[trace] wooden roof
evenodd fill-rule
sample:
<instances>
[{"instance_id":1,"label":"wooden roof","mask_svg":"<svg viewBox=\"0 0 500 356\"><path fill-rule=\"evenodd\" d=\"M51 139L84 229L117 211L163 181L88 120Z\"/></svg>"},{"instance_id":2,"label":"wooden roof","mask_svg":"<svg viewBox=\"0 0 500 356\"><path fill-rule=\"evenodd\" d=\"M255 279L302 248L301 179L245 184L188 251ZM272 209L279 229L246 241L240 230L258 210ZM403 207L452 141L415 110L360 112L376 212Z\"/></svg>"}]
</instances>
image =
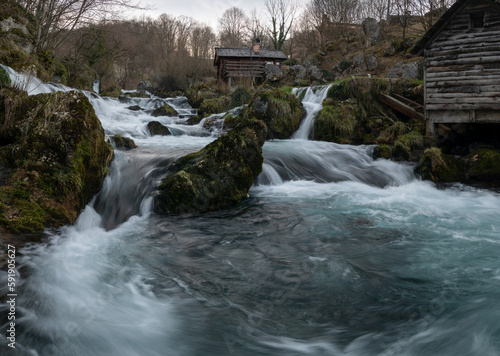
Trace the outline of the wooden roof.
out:
<instances>
[{"instance_id":1,"label":"wooden roof","mask_svg":"<svg viewBox=\"0 0 500 356\"><path fill-rule=\"evenodd\" d=\"M215 51L214 65L216 66L220 58L241 58L271 60L285 60L289 58L282 52L277 50L272 50L262 49L258 52L254 52L251 48L216 48Z\"/></svg>"},{"instance_id":2,"label":"wooden roof","mask_svg":"<svg viewBox=\"0 0 500 356\"><path fill-rule=\"evenodd\" d=\"M468 5L475 0L457 0L441 17L429 30L412 49L410 53L417 55L421 55L428 45L439 35L455 16L459 13ZM494 5L500 5L500 0L488 0Z\"/></svg>"}]
</instances>

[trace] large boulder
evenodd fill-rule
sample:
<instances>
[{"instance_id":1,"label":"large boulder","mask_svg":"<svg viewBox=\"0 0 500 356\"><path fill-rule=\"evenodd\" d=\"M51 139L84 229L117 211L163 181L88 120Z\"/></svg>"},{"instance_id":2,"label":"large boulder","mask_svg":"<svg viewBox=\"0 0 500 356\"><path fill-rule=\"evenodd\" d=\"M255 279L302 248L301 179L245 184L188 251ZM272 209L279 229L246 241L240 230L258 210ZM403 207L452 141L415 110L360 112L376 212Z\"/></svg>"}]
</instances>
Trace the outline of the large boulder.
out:
<instances>
[{"instance_id":1,"label":"large boulder","mask_svg":"<svg viewBox=\"0 0 500 356\"><path fill-rule=\"evenodd\" d=\"M451 155L445 154L437 147L433 147L425 150L423 156L415 168L415 172L419 174L423 180L431 180L434 182L459 182L465 180L465 168L463 162L459 159Z\"/></svg>"},{"instance_id":2,"label":"large boulder","mask_svg":"<svg viewBox=\"0 0 500 356\"><path fill-rule=\"evenodd\" d=\"M354 102L350 100L344 102L336 100L325 100L323 108L316 117L313 126L313 136L315 140L319 140L345 144L351 143L354 136L355 129L357 124L357 120L355 116L356 106Z\"/></svg>"},{"instance_id":3,"label":"large boulder","mask_svg":"<svg viewBox=\"0 0 500 356\"><path fill-rule=\"evenodd\" d=\"M172 134L168 128L157 121L152 121L147 124L147 126L151 136L159 135L162 136L167 136Z\"/></svg>"},{"instance_id":4,"label":"large boulder","mask_svg":"<svg viewBox=\"0 0 500 356\"><path fill-rule=\"evenodd\" d=\"M245 198L256 177L261 173L263 164L262 149L267 133L266 125L260 120L249 120L241 123L228 133L222 136L199 151L180 158L169 168L171 174L163 180L158 189L159 193L155 198L155 212L162 214L173 213L208 212L228 208L237 204Z\"/></svg>"},{"instance_id":5,"label":"large boulder","mask_svg":"<svg viewBox=\"0 0 500 356\"><path fill-rule=\"evenodd\" d=\"M406 62L401 62L397 63L388 71L387 78L399 78L421 80L423 77L423 62L420 60L416 61Z\"/></svg>"},{"instance_id":6,"label":"large boulder","mask_svg":"<svg viewBox=\"0 0 500 356\"><path fill-rule=\"evenodd\" d=\"M378 23L375 19L371 18L366 18L362 23L363 30L365 34L367 37L367 47L373 46L374 45L379 42L379 41L381 37L380 29Z\"/></svg>"},{"instance_id":7,"label":"large boulder","mask_svg":"<svg viewBox=\"0 0 500 356\"><path fill-rule=\"evenodd\" d=\"M201 117L206 117L212 114L221 113L227 111L231 108L231 104L232 100L229 95L225 95L220 97L211 99L205 99L200 105L198 111L198 115Z\"/></svg>"},{"instance_id":8,"label":"large boulder","mask_svg":"<svg viewBox=\"0 0 500 356\"><path fill-rule=\"evenodd\" d=\"M165 116L173 117L171 116L177 116L178 114L178 112L171 106L167 104L164 105L153 110L154 111L150 114L154 117Z\"/></svg>"},{"instance_id":9,"label":"large boulder","mask_svg":"<svg viewBox=\"0 0 500 356\"><path fill-rule=\"evenodd\" d=\"M249 118L254 116L265 123L268 129L268 139L285 139L290 138L293 133L299 128L301 120L304 118L305 114L302 104L296 96L288 92L278 89L268 89L261 89L256 95L254 99L241 115L245 117Z\"/></svg>"},{"instance_id":10,"label":"large boulder","mask_svg":"<svg viewBox=\"0 0 500 356\"><path fill-rule=\"evenodd\" d=\"M279 66L276 65L271 63L269 63L265 65L264 70L264 75L266 79L270 79L269 78L282 76L283 73Z\"/></svg>"},{"instance_id":11,"label":"large boulder","mask_svg":"<svg viewBox=\"0 0 500 356\"><path fill-rule=\"evenodd\" d=\"M482 147L475 150L465 157L464 160L466 164L468 178L480 181L500 181L500 151L490 148L486 148Z\"/></svg>"},{"instance_id":12,"label":"large boulder","mask_svg":"<svg viewBox=\"0 0 500 356\"><path fill-rule=\"evenodd\" d=\"M48 227L54 227L74 223L80 211L100 189L113 155L113 148L106 143L103 129L89 101L85 95L75 92L60 92L28 96L26 92L10 89L2 89L0 93L0 162L2 173L0 184L0 230L18 233L39 232Z\"/></svg>"}]
</instances>

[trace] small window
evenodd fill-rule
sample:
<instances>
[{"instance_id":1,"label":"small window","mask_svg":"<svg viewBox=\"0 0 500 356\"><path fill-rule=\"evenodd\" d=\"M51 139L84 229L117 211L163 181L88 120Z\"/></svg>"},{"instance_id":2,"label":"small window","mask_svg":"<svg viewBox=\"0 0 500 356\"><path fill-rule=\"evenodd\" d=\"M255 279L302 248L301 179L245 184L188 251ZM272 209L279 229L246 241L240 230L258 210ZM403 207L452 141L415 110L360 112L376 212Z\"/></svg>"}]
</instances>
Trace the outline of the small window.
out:
<instances>
[{"instance_id":1,"label":"small window","mask_svg":"<svg viewBox=\"0 0 500 356\"><path fill-rule=\"evenodd\" d=\"M483 28L484 26L484 13L480 14L471 14L470 17L470 29L479 28Z\"/></svg>"}]
</instances>

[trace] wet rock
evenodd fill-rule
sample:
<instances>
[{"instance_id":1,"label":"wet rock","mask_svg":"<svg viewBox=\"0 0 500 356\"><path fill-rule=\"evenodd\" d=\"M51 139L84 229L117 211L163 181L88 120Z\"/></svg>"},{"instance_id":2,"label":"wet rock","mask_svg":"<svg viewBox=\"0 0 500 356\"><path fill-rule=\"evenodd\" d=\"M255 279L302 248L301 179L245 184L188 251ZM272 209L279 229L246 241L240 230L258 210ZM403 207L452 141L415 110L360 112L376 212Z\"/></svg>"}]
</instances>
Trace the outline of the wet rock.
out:
<instances>
[{"instance_id":1,"label":"wet rock","mask_svg":"<svg viewBox=\"0 0 500 356\"><path fill-rule=\"evenodd\" d=\"M392 151L391 146L384 144L377 146L374 150L373 155L372 155L374 159L382 158L387 159L391 159L392 157Z\"/></svg>"},{"instance_id":2,"label":"wet rock","mask_svg":"<svg viewBox=\"0 0 500 356\"><path fill-rule=\"evenodd\" d=\"M271 139L275 138L286 139L290 137L299 128L301 120L305 117L305 111L300 101L295 95L279 89L262 89L256 94L252 103L242 112L241 116L249 118L254 117L264 122L268 129L268 138Z\"/></svg>"},{"instance_id":3,"label":"wet rock","mask_svg":"<svg viewBox=\"0 0 500 356\"><path fill-rule=\"evenodd\" d=\"M443 154L439 148L433 147L425 150L423 156L415 168L415 172L420 175L423 180L431 180L434 182L460 182L465 180L465 168L463 162L459 159L451 155Z\"/></svg>"},{"instance_id":4,"label":"wet rock","mask_svg":"<svg viewBox=\"0 0 500 356\"><path fill-rule=\"evenodd\" d=\"M198 115L201 117L206 117L213 114L221 113L227 111L231 108L231 102L232 100L230 96L226 95L218 98L210 99L205 99L201 104L198 110Z\"/></svg>"},{"instance_id":5,"label":"wet rock","mask_svg":"<svg viewBox=\"0 0 500 356\"><path fill-rule=\"evenodd\" d=\"M348 101L342 102L334 99L329 105L324 106L315 119L313 126L313 136L315 140L319 140L338 143L346 144L350 143L354 136L357 120L355 114L356 105Z\"/></svg>"},{"instance_id":6,"label":"wet rock","mask_svg":"<svg viewBox=\"0 0 500 356\"><path fill-rule=\"evenodd\" d=\"M159 122L157 121L152 121L147 124L147 126L152 137L153 136L157 135L166 136L171 135L171 134L170 130Z\"/></svg>"},{"instance_id":7,"label":"wet rock","mask_svg":"<svg viewBox=\"0 0 500 356\"><path fill-rule=\"evenodd\" d=\"M151 114L153 117L166 116L172 117L173 116L178 116L178 114L176 110L171 106L167 104L155 109Z\"/></svg>"},{"instance_id":8,"label":"wet rock","mask_svg":"<svg viewBox=\"0 0 500 356\"><path fill-rule=\"evenodd\" d=\"M258 120L246 120L229 132L196 153L189 154L179 159L169 168L171 175L164 179L158 188L159 193L155 198L155 212L160 214L175 213L206 212L229 208L239 203L245 198L256 177L261 173L263 164L262 149L267 133L265 124Z\"/></svg>"},{"instance_id":9,"label":"wet rock","mask_svg":"<svg viewBox=\"0 0 500 356\"><path fill-rule=\"evenodd\" d=\"M110 137L110 139L116 148L119 149L129 150L134 149L138 147L135 143L132 138L126 137L124 137L118 134L114 135L114 136Z\"/></svg>"},{"instance_id":10,"label":"wet rock","mask_svg":"<svg viewBox=\"0 0 500 356\"><path fill-rule=\"evenodd\" d=\"M141 107L137 105L132 105L134 106L130 106L126 109L133 111L139 111L143 109Z\"/></svg>"},{"instance_id":11,"label":"wet rock","mask_svg":"<svg viewBox=\"0 0 500 356\"><path fill-rule=\"evenodd\" d=\"M468 178L481 181L500 181L500 151L490 148L478 148L465 157L464 159L467 169Z\"/></svg>"},{"instance_id":12,"label":"wet rock","mask_svg":"<svg viewBox=\"0 0 500 356\"><path fill-rule=\"evenodd\" d=\"M100 189L113 155L113 148L105 142L104 132L91 104L85 95L75 92L60 92L28 96L26 92L10 89L2 89L0 93L0 165L7 168L10 172L7 177L3 177L0 189L0 229L16 233L40 232L49 227L55 227L74 223L80 211ZM9 110L4 110L7 105Z\"/></svg>"}]
</instances>

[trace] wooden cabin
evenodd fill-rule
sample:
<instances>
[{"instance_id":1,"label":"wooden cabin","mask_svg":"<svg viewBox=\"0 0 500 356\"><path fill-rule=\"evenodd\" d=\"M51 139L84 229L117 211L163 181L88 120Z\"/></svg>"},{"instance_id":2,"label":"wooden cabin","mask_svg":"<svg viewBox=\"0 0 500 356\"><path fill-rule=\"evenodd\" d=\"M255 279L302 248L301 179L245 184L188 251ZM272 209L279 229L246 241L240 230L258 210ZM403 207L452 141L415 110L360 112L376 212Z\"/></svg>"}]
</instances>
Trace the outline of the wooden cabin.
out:
<instances>
[{"instance_id":1,"label":"wooden cabin","mask_svg":"<svg viewBox=\"0 0 500 356\"><path fill-rule=\"evenodd\" d=\"M275 50L260 49L260 45L256 42L252 48L216 48L215 53L214 64L217 68L217 78L218 82L224 81L231 85L231 79L244 77L253 78L262 78L264 73L264 68L267 63L271 63L281 67L282 62L288 58L283 52Z\"/></svg>"},{"instance_id":2,"label":"wooden cabin","mask_svg":"<svg viewBox=\"0 0 500 356\"><path fill-rule=\"evenodd\" d=\"M500 0L457 0L413 48L412 53L425 56L424 82L425 88L425 115L427 122L427 133L437 138L437 125L463 123L468 124L491 123L500 124Z\"/></svg>"}]
</instances>

